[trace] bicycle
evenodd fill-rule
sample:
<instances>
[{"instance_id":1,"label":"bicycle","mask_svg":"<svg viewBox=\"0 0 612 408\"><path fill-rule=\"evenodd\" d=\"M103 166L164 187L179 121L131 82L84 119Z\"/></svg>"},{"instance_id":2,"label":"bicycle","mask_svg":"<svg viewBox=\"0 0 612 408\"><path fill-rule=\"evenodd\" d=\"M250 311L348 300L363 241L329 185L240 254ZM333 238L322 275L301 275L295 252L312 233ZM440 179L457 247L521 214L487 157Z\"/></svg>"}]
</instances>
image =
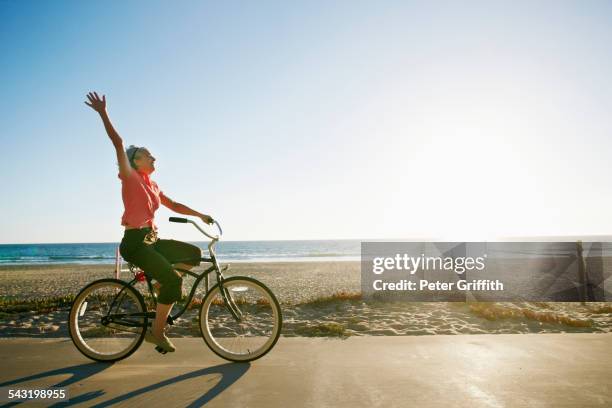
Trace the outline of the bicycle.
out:
<instances>
[{"instance_id":1,"label":"bicycle","mask_svg":"<svg viewBox=\"0 0 612 408\"><path fill-rule=\"evenodd\" d=\"M201 274L175 267L177 272L194 277L195 281L181 310L168 317L168 324L173 325L176 320L187 311L201 282L205 281L205 292L198 315L199 332L206 344L215 354L229 361L240 362L253 361L267 354L277 342L282 328L282 315L279 303L272 291L262 283L251 277L241 276L224 277L223 274L230 266L221 267L216 257L215 246L222 234L221 226L214 220L219 233L215 236L209 234L194 222L186 218L170 217L171 222L190 223L211 240L208 246L209 257L200 257L198 261L212 264ZM136 351L143 342L147 329L155 317L155 311L148 310L143 296L134 285L145 280L153 307L157 304L157 295L151 279L135 266L130 264L130 270L135 277L130 281L109 278L95 281L83 288L74 300L69 317L69 330L72 341L81 353L94 361L113 362L126 358ZM209 275L215 272L217 282L209 290ZM192 259L182 259L174 261L173 266L183 262L195 261ZM156 347L157 352L165 354L163 349Z\"/></svg>"}]
</instances>

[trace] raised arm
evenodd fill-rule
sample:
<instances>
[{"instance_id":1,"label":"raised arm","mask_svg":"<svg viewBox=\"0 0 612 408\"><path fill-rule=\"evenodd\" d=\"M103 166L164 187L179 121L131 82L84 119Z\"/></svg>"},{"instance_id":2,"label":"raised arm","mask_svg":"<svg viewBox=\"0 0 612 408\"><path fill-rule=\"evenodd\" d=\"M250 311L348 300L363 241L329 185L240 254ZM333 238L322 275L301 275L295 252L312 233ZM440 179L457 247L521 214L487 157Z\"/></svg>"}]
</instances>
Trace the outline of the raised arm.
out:
<instances>
[{"instance_id":1,"label":"raised arm","mask_svg":"<svg viewBox=\"0 0 612 408\"><path fill-rule=\"evenodd\" d=\"M106 110L106 100L104 94L101 99L96 92L91 92L87 94L89 104L86 100L85 104L90 107L99 114L103 122L105 129L115 148L118 162L119 164L119 171L122 178L128 177L132 169L124 149L123 142L120 136L116 131L111 122Z\"/></svg>"}]
</instances>

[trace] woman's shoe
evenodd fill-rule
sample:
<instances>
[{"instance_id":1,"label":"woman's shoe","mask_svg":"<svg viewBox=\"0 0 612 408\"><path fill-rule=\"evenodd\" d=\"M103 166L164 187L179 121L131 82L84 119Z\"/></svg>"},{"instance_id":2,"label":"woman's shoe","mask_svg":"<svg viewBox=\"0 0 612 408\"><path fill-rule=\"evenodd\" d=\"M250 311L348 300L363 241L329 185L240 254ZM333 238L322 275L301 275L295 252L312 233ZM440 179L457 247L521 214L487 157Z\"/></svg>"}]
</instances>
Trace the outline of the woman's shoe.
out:
<instances>
[{"instance_id":1,"label":"woman's shoe","mask_svg":"<svg viewBox=\"0 0 612 408\"><path fill-rule=\"evenodd\" d=\"M158 346L167 352L174 352L176 349L172 342L167 338L165 334L162 334L162 338L158 338L154 336L151 330L147 330L145 337L145 341L154 344Z\"/></svg>"}]
</instances>

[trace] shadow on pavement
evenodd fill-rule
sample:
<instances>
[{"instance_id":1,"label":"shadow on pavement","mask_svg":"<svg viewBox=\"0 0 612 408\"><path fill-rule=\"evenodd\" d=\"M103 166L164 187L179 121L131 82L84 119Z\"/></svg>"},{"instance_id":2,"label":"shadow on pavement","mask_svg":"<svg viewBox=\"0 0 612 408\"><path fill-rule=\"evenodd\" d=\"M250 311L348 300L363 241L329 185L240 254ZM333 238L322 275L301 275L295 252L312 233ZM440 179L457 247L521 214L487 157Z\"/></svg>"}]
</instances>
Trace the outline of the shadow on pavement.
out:
<instances>
[{"instance_id":1,"label":"shadow on pavement","mask_svg":"<svg viewBox=\"0 0 612 408\"><path fill-rule=\"evenodd\" d=\"M238 380L241 376L245 374L250 367L250 363L226 363L224 364L198 370L183 374L173 378L164 380L157 383L124 394L107 401L105 401L93 406L94 408L111 406L149 392L187 380L206 375L216 373L220 373L223 377L216 385L196 400L186 407L199 407L205 404L214 398Z\"/></svg>"},{"instance_id":2,"label":"shadow on pavement","mask_svg":"<svg viewBox=\"0 0 612 408\"><path fill-rule=\"evenodd\" d=\"M48 371L0 383L0 387L3 387L57 375L72 374L72 376L49 387L64 387L90 377L108 368L114 364L110 363L87 363ZM84 394L80 396L73 398L66 402L61 402L55 405L66 406L90 400L102 396L105 391L99 390ZM3 406L14 406L27 401L16 401Z\"/></svg>"},{"instance_id":3,"label":"shadow on pavement","mask_svg":"<svg viewBox=\"0 0 612 408\"><path fill-rule=\"evenodd\" d=\"M227 363L190 372L132 391L95 405L91 405L92 400L107 394L104 390L98 390L71 397L69 401L55 403L52 407L64 407L91 401L90 406L99 407L107 407L138 396L148 392L201 376L217 373L221 374L222 378L216 385L190 404L187 407L199 407L210 401L234 383L250 369L250 363ZM0 383L0 387L9 386L56 375L73 374L70 378L59 382L49 387L66 387L71 384L81 381L98 373L110 367L113 363L87 363L48 371ZM27 401L16 401L3 406L8 407L18 405Z\"/></svg>"}]
</instances>

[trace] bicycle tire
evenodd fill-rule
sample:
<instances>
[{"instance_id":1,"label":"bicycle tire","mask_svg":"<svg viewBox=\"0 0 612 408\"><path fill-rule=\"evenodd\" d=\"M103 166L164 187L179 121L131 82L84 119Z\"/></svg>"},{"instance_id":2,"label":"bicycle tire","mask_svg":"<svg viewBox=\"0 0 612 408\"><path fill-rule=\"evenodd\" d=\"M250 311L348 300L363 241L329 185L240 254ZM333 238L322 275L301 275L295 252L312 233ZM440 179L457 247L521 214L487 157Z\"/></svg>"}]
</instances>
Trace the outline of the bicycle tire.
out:
<instances>
[{"instance_id":1,"label":"bicycle tire","mask_svg":"<svg viewBox=\"0 0 612 408\"><path fill-rule=\"evenodd\" d=\"M200 332L207 346L217 355L227 360L237 362L246 362L255 360L264 356L274 347L280 336L282 328L282 312L278 301L272 291L262 283L253 278L241 276L234 276L223 280L223 286L233 297L243 315L243 320L236 322L224 301L218 283L212 287L205 297L200 308L199 321ZM247 348L249 343L262 343L257 348L253 349L248 348L243 352L232 350L228 347L229 343L238 345L237 338L244 334L254 334L252 333L263 334L260 336L244 337L242 342ZM245 333L244 329L247 324L253 324L252 328ZM267 325L272 325L268 330Z\"/></svg>"},{"instance_id":2,"label":"bicycle tire","mask_svg":"<svg viewBox=\"0 0 612 408\"><path fill-rule=\"evenodd\" d=\"M82 354L95 361L108 362L118 361L128 357L137 350L144 340L147 324L147 310L142 295L134 288L123 281L109 278L95 281L83 288L76 297L71 308L69 318L69 332L73 343ZM134 323L142 326L135 326L133 330L127 330L127 326L116 325L111 327L102 323L102 315L108 311L103 309L113 304L111 300L104 299L104 295L98 295L101 312L88 314L91 324L87 331L81 321L88 309L95 311L95 306L89 306L87 299L98 289L106 289L109 297L115 293L123 297L130 296L135 312L143 314L135 318ZM119 351L112 353L105 353L100 351L100 346L93 347L93 342L110 345L114 343L118 346ZM118 331L123 331L134 334L126 339L117 336L111 338L113 330ZM114 307L122 307L123 300L114 295L115 303ZM84 335L91 332L91 340L85 340ZM117 327L125 327L125 330L117 329ZM119 299L119 305L117 306L117 299Z\"/></svg>"}]
</instances>

